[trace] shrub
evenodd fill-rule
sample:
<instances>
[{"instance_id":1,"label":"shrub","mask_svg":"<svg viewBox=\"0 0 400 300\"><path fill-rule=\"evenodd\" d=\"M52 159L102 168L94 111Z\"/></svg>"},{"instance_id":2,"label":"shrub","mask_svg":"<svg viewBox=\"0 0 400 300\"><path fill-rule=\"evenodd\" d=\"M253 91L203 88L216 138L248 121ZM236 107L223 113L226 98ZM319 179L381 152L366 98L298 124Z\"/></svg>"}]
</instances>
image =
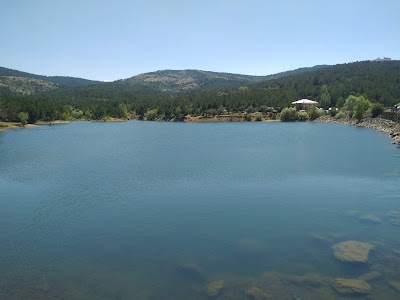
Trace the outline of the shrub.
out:
<instances>
[{"instance_id":1,"label":"shrub","mask_svg":"<svg viewBox=\"0 0 400 300\"><path fill-rule=\"evenodd\" d=\"M305 121L309 118L307 112L298 112L298 120L301 121Z\"/></svg>"},{"instance_id":2,"label":"shrub","mask_svg":"<svg viewBox=\"0 0 400 300\"><path fill-rule=\"evenodd\" d=\"M320 110L314 107L312 108L308 111L308 115L310 120L314 120L320 117L321 116L323 112Z\"/></svg>"},{"instance_id":3,"label":"shrub","mask_svg":"<svg viewBox=\"0 0 400 300\"><path fill-rule=\"evenodd\" d=\"M262 121L262 113L257 113L255 119L255 121Z\"/></svg>"},{"instance_id":4,"label":"shrub","mask_svg":"<svg viewBox=\"0 0 400 300\"><path fill-rule=\"evenodd\" d=\"M340 119L345 118L345 113L344 112L340 112L336 114L335 117L336 119Z\"/></svg>"},{"instance_id":5,"label":"shrub","mask_svg":"<svg viewBox=\"0 0 400 300\"><path fill-rule=\"evenodd\" d=\"M148 110L146 114L146 119L149 120L155 120L156 116L157 116L158 110L156 109L151 109L153 110Z\"/></svg>"},{"instance_id":6,"label":"shrub","mask_svg":"<svg viewBox=\"0 0 400 300\"><path fill-rule=\"evenodd\" d=\"M252 120L251 115L252 114L248 114L246 113L244 117L244 120L247 121L251 121Z\"/></svg>"},{"instance_id":7,"label":"shrub","mask_svg":"<svg viewBox=\"0 0 400 300\"><path fill-rule=\"evenodd\" d=\"M298 114L295 108L289 108L285 107L281 112L280 117L281 121L287 122L290 121L296 121L298 118Z\"/></svg>"},{"instance_id":8,"label":"shrub","mask_svg":"<svg viewBox=\"0 0 400 300\"><path fill-rule=\"evenodd\" d=\"M384 105L380 103L374 103L373 105L372 103L371 110L371 117L374 118L378 117L378 116L384 112Z\"/></svg>"},{"instance_id":9,"label":"shrub","mask_svg":"<svg viewBox=\"0 0 400 300\"><path fill-rule=\"evenodd\" d=\"M22 125L23 126L25 126L27 123L27 119L28 121L29 117L28 113L24 112L20 112L18 115L19 118Z\"/></svg>"},{"instance_id":10,"label":"shrub","mask_svg":"<svg viewBox=\"0 0 400 300\"><path fill-rule=\"evenodd\" d=\"M356 101L355 108L355 112L354 116L359 122L364 117L364 113L367 111L370 106L370 102L365 98L362 96L360 96Z\"/></svg>"},{"instance_id":11,"label":"shrub","mask_svg":"<svg viewBox=\"0 0 400 300\"><path fill-rule=\"evenodd\" d=\"M335 116L338 112L337 108L334 108L334 107L330 109L329 112L331 116L331 117L335 117Z\"/></svg>"}]
</instances>

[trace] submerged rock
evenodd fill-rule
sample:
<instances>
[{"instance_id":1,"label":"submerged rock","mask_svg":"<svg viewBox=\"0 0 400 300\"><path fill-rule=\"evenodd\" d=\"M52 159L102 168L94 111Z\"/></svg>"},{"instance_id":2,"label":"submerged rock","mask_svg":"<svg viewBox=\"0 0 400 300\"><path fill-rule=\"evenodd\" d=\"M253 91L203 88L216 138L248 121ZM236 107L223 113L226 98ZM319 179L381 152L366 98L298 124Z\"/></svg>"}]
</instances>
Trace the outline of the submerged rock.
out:
<instances>
[{"instance_id":1,"label":"submerged rock","mask_svg":"<svg viewBox=\"0 0 400 300\"><path fill-rule=\"evenodd\" d=\"M310 233L309 236L312 242L316 244L318 244L322 246L332 244L333 240L332 239L322 235L315 233Z\"/></svg>"},{"instance_id":2,"label":"submerged rock","mask_svg":"<svg viewBox=\"0 0 400 300\"><path fill-rule=\"evenodd\" d=\"M314 274L309 274L311 275L295 276L289 276L283 277L283 282L288 283L300 286L313 288L317 288L323 286L326 282L327 284L327 280L325 280L318 275Z\"/></svg>"},{"instance_id":3,"label":"submerged rock","mask_svg":"<svg viewBox=\"0 0 400 300\"><path fill-rule=\"evenodd\" d=\"M375 215L371 214L367 214L359 217L360 220L368 223L377 224L382 223L382 220L378 217Z\"/></svg>"},{"instance_id":4,"label":"submerged rock","mask_svg":"<svg viewBox=\"0 0 400 300\"><path fill-rule=\"evenodd\" d=\"M206 288L206 292L207 296L211 297L215 297L220 293L224 286L224 280L215 280L217 281L213 281L207 284Z\"/></svg>"},{"instance_id":5,"label":"submerged rock","mask_svg":"<svg viewBox=\"0 0 400 300\"><path fill-rule=\"evenodd\" d=\"M365 295L369 294L371 290L371 286L366 282L362 280L356 279L348 279L338 278L332 283L332 287L340 294L345 295Z\"/></svg>"},{"instance_id":6,"label":"submerged rock","mask_svg":"<svg viewBox=\"0 0 400 300\"><path fill-rule=\"evenodd\" d=\"M389 217L397 218L400 218L400 210L391 210L386 213Z\"/></svg>"},{"instance_id":7,"label":"submerged rock","mask_svg":"<svg viewBox=\"0 0 400 300\"><path fill-rule=\"evenodd\" d=\"M391 210L389 211L385 214L389 217L390 221L391 224L396 226L400 226L400 210Z\"/></svg>"},{"instance_id":8,"label":"submerged rock","mask_svg":"<svg viewBox=\"0 0 400 300\"><path fill-rule=\"evenodd\" d=\"M246 296L248 296L251 298L249 299L260 300L266 300L268 296L267 295L263 290L257 287L254 286L249 288L246 291Z\"/></svg>"},{"instance_id":9,"label":"submerged rock","mask_svg":"<svg viewBox=\"0 0 400 300\"><path fill-rule=\"evenodd\" d=\"M189 279L195 279L200 280L204 278L204 273L201 267L198 265L194 263L186 263L178 265L177 269L179 273Z\"/></svg>"},{"instance_id":10,"label":"submerged rock","mask_svg":"<svg viewBox=\"0 0 400 300\"><path fill-rule=\"evenodd\" d=\"M388 282L390 286L391 287L395 290L399 292L400 292L400 283L399 281L395 281L392 280L388 281Z\"/></svg>"},{"instance_id":11,"label":"submerged rock","mask_svg":"<svg viewBox=\"0 0 400 300\"><path fill-rule=\"evenodd\" d=\"M339 260L345 262L350 262L365 263L368 261L368 257L370 250L374 248L374 246L368 243L361 242L355 241L347 241L343 242L333 245L334 256Z\"/></svg>"},{"instance_id":12,"label":"submerged rock","mask_svg":"<svg viewBox=\"0 0 400 300\"><path fill-rule=\"evenodd\" d=\"M358 277L359 280L368 281L375 281L380 279L384 276L383 275L381 272L375 271L371 271L367 273L362 275L363 276Z\"/></svg>"}]
</instances>

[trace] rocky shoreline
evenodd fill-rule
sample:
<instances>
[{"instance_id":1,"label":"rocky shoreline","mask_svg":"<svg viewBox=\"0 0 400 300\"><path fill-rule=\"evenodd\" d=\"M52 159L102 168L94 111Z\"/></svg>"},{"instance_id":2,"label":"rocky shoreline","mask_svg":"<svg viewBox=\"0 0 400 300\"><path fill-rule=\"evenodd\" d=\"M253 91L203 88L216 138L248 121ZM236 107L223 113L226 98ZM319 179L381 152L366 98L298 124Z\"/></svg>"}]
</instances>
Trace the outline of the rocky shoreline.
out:
<instances>
[{"instance_id":1,"label":"rocky shoreline","mask_svg":"<svg viewBox=\"0 0 400 300\"><path fill-rule=\"evenodd\" d=\"M400 124L389 120L378 118L366 118L358 122L356 120L352 119L345 118L341 119L336 119L333 117L327 116L323 116L313 121L313 122L326 123L333 123L351 125L373 129L380 132L384 133L394 139L398 143L400 143Z\"/></svg>"}]
</instances>

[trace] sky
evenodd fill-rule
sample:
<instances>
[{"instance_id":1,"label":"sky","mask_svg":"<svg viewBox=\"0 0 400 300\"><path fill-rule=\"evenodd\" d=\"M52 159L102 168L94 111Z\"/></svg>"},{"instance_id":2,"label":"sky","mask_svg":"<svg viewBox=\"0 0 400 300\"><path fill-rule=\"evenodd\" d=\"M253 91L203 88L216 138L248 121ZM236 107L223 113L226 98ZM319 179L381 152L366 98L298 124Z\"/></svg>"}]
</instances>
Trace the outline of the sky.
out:
<instances>
[{"instance_id":1,"label":"sky","mask_svg":"<svg viewBox=\"0 0 400 300\"><path fill-rule=\"evenodd\" d=\"M42 0L0 0L0 66L36 74L70 76L105 81L126 78L142 73L166 69L195 69L255 75L264 75L322 64L334 64L373 59L384 56L400 60L400 0L394 0L231 0Z\"/></svg>"}]
</instances>

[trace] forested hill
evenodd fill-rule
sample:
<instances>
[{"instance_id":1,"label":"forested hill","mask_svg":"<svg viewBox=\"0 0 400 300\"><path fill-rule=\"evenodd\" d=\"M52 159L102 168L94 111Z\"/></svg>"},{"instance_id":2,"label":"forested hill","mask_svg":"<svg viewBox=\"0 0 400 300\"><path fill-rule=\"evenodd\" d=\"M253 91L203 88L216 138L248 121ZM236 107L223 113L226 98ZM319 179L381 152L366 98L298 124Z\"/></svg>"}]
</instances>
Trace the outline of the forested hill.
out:
<instances>
[{"instance_id":1,"label":"forested hill","mask_svg":"<svg viewBox=\"0 0 400 300\"><path fill-rule=\"evenodd\" d=\"M53 90L61 86L70 87L75 87L92 85L97 84L102 84L103 82L72 77L64 76L47 76L32 74L16 70L0 67L0 94L6 95L31 94L52 90Z\"/></svg>"},{"instance_id":2,"label":"forested hill","mask_svg":"<svg viewBox=\"0 0 400 300\"><path fill-rule=\"evenodd\" d=\"M400 102L400 61L386 61L380 62L364 61L352 63L321 67L296 74L292 72L278 78L259 81L251 76L197 71L163 71L158 73L167 74L183 74L186 79L189 73L191 77L202 76L207 79L211 76L222 77L210 82L227 81L231 80L236 83L231 85L219 84L202 84L197 88L183 90L179 86L180 92L170 90L164 91L155 85L122 81L97 85L75 87L43 86L43 92L30 95L15 96L0 94L0 120L13 121L18 120L19 112L28 112L30 122L37 120L72 119L76 118L99 119L109 116L114 117L124 117L133 115L146 116L149 112L160 117L182 116L187 114L196 115L214 115L229 112L253 112L270 110L272 106L278 109L291 105L292 101L304 98L321 101L322 87L329 93L329 102L326 107L336 107L341 108L349 95L364 96L372 102L378 102L390 107Z\"/></svg>"},{"instance_id":3,"label":"forested hill","mask_svg":"<svg viewBox=\"0 0 400 300\"><path fill-rule=\"evenodd\" d=\"M238 86L279 78L285 76L309 72L326 67L328 65L319 65L314 67L300 68L295 70L264 76L257 76L227 73L216 72L197 70L164 70L136 75L127 79L118 81L119 83L132 84L139 84L148 86L160 90L168 92L176 92L193 90L205 88L221 88L240 87Z\"/></svg>"},{"instance_id":4,"label":"forested hill","mask_svg":"<svg viewBox=\"0 0 400 300\"><path fill-rule=\"evenodd\" d=\"M321 87L327 85L332 103L332 106L336 105L336 101L341 98L346 98L352 94L365 96L374 102L380 102L386 106L390 106L400 102L400 60L392 61L365 61L345 64L341 64L319 69L314 71L295 75L282 77L278 79L259 83L249 86L249 93L255 98L274 99L274 103L282 103L288 105L293 99L308 98L319 100Z\"/></svg>"}]
</instances>

